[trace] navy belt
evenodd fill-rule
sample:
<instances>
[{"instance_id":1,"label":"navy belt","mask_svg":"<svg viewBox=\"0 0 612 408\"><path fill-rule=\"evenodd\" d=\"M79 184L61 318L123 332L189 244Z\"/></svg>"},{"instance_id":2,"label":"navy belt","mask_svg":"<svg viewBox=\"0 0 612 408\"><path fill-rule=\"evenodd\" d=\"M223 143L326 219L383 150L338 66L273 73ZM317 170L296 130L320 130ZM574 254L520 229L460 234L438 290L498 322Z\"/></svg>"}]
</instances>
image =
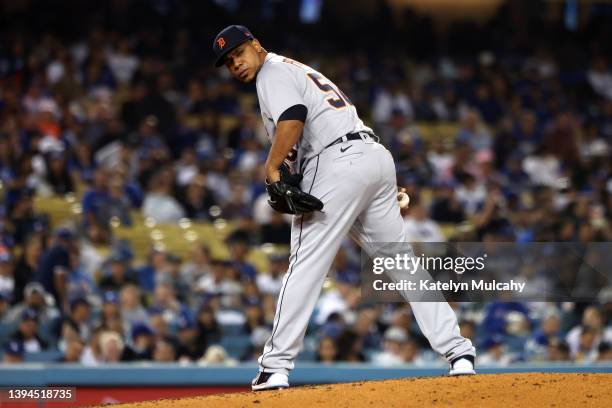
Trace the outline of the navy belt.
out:
<instances>
[{"instance_id":1,"label":"navy belt","mask_svg":"<svg viewBox=\"0 0 612 408\"><path fill-rule=\"evenodd\" d=\"M378 137L371 133L367 132L357 132L355 133L350 133L340 137L335 140L326 146L325 147L324 149L326 149L337 144L342 143L347 141L362 140L363 140L363 138L362 134L365 134L373 140L378 142Z\"/></svg>"}]
</instances>

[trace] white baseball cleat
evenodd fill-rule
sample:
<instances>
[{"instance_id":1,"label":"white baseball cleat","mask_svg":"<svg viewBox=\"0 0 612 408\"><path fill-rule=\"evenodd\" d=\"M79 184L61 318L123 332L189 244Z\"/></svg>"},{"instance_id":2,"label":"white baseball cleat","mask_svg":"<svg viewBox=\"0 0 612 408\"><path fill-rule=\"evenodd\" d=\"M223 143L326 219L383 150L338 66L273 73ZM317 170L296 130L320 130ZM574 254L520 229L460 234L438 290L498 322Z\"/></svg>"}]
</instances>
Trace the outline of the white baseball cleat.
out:
<instances>
[{"instance_id":1,"label":"white baseball cleat","mask_svg":"<svg viewBox=\"0 0 612 408\"><path fill-rule=\"evenodd\" d=\"M470 355L462 356L454 359L450 364L449 376L472 375L476 374L474 367L474 357Z\"/></svg>"},{"instance_id":2,"label":"white baseball cleat","mask_svg":"<svg viewBox=\"0 0 612 408\"><path fill-rule=\"evenodd\" d=\"M271 373L259 372L257 376L253 379L251 384L253 391L258 391L274 389L280 389L289 387L288 378L287 374L277 373Z\"/></svg>"}]
</instances>

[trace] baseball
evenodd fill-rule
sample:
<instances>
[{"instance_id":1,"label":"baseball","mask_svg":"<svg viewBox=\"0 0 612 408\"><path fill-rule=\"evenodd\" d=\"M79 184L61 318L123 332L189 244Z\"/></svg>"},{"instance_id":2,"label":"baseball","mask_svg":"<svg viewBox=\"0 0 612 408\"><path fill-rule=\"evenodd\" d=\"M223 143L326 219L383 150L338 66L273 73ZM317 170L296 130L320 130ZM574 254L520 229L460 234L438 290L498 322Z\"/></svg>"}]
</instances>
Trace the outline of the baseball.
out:
<instances>
[{"instance_id":1,"label":"baseball","mask_svg":"<svg viewBox=\"0 0 612 408\"><path fill-rule=\"evenodd\" d=\"M407 193L403 192L398 192L397 198L399 203L400 208L403 209L408 208L410 200L410 199Z\"/></svg>"},{"instance_id":2,"label":"baseball","mask_svg":"<svg viewBox=\"0 0 612 408\"><path fill-rule=\"evenodd\" d=\"M408 205L410 205L410 196L406 193L406 189L404 188L400 188L397 194L397 200L402 210L408 208Z\"/></svg>"}]
</instances>

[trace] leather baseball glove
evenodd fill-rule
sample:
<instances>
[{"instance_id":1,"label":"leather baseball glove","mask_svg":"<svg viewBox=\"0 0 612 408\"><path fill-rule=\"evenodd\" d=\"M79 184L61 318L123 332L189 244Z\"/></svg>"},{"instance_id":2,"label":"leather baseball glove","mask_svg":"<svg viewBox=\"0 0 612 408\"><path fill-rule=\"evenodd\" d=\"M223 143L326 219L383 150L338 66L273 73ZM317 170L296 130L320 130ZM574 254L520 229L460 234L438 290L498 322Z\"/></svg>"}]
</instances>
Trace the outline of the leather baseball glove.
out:
<instances>
[{"instance_id":1,"label":"leather baseball glove","mask_svg":"<svg viewBox=\"0 0 612 408\"><path fill-rule=\"evenodd\" d=\"M283 165L279 169L281 177L280 181L270 184L266 183L266 189L269 195L268 203L275 211L288 214L296 214L298 215L323 210L323 204L319 199L301 190L299 186L302 179L302 174L292 174L287 167Z\"/></svg>"}]
</instances>

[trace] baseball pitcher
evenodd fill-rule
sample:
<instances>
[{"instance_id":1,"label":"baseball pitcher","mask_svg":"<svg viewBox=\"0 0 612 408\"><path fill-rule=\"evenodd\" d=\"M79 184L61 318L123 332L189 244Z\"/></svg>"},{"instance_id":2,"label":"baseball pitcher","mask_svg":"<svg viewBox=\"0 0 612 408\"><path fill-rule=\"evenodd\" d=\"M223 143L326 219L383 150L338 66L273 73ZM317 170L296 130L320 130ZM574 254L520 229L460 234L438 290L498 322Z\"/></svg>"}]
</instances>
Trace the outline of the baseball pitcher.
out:
<instances>
[{"instance_id":1,"label":"baseball pitcher","mask_svg":"<svg viewBox=\"0 0 612 408\"><path fill-rule=\"evenodd\" d=\"M259 359L259 373L252 382L253 391L289 387L288 374L294 367L294 360L300 349L310 317L329 269L343 239L348 234L364 248L370 242L407 242L397 198L396 172L392 155L377 139L372 130L361 121L349 98L324 75L301 63L265 50L246 27L233 25L221 31L214 40L213 49L217 58L216 67L225 66L234 78L245 83L255 82L263 123L272 144L265 164L269 202L276 211L293 214L290 262L278 299L272 332ZM411 302L411 307L418 324L434 350L448 358L451 375L474 374L475 349L469 340L461 336L455 314L446 302Z\"/></svg>"}]
</instances>

